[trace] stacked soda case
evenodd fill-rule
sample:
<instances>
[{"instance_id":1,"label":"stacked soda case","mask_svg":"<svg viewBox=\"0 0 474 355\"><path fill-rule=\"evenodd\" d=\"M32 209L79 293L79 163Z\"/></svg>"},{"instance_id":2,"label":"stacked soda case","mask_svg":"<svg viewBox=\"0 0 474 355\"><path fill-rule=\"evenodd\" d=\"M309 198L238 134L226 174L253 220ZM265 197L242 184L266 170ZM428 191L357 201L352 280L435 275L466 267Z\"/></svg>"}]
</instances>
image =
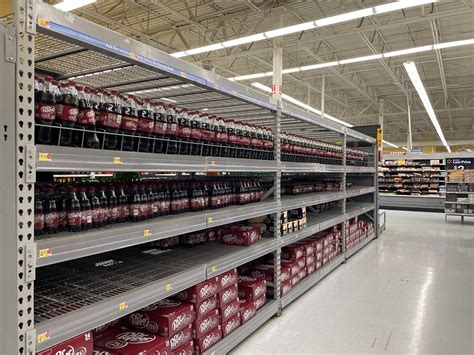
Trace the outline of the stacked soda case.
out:
<instances>
[{"instance_id":1,"label":"stacked soda case","mask_svg":"<svg viewBox=\"0 0 474 355\"><path fill-rule=\"evenodd\" d=\"M309 178L296 178L285 180L282 184L281 193L284 195L296 195L308 193L328 191L341 191L343 188L343 184L341 180L336 178L324 179L320 179L308 177Z\"/></svg>"},{"instance_id":2,"label":"stacked soda case","mask_svg":"<svg viewBox=\"0 0 474 355\"><path fill-rule=\"evenodd\" d=\"M185 108L178 108L174 105L148 99L142 99L134 95L82 86L70 80L59 82L48 76L42 77L35 75L35 101L36 139L37 143L88 148L155 153L229 157L236 158L274 160L273 148L274 140L272 130L266 127L232 119L226 119L200 111L189 111ZM342 164L342 146L310 138L292 134L282 134L282 160L304 162L320 162L332 164ZM349 165L366 165L368 156L364 151L347 148L346 159Z\"/></svg>"},{"instance_id":3,"label":"stacked soda case","mask_svg":"<svg viewBox=\"0 0 474 355\"><path fill-rule=\"evenodd\" d=\"M129 221L135 222L167 215L221 208L232 205L241 205L261 201L264 191L258 180L246 179L224 179L220 180L192 181L144 181L125 183L97 183L70 185L62 184L37 184L35 188L35 216L34 225L35 235L52 234L62 231L68 231L75 232L100 227L105 225Z\"/></svg>"},{"instance_id":4,"label":"stacked soda case","mask_svg":"<svg viewBox=\"0 0 474 355\"><path fill-rule=\"evenodd\" d=\"M346 223L345 240L345 245L346 251L354 247L370 236L374 234L374 229L373 222L369 220L359 217L355 217L351 219Z\"/></svg>"}]
</instances>

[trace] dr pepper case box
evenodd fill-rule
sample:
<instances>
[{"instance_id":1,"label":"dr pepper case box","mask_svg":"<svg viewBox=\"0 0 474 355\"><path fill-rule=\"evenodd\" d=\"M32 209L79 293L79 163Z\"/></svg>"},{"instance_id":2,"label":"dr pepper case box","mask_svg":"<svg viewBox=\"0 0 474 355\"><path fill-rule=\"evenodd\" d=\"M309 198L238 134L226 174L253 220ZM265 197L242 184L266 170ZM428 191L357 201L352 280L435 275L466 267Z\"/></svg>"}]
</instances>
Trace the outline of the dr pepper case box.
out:
<instances>
[{"instance_id":1,"label":"dr pepper case box","mask_svg":"<svg viewBox=\"0 0 474 355\"><path fill-rule=\"evenodd\" d=\"M218 304L221 308L227 304L238 298L238 289L236 284L234 284L234 285L223 290L219 292L217 296L218 300Z\"/></svg>"},{"instance_id":2,"label":"dr pepper case box","mask_svg":"<svg viewBox=\"0 0 474 355\"><path fill-rule=\"evenodd\" d=\"M172 336L168 338L169 342L170 348L172 352L191 340L192 340L192 325L190 325L184 329L181 330Z\"/></svg>"},{"instance_id":3,"label":"dr pepper case box","mask_svg":"<svg viewBox=\"0 0 474 355\"><path fill-rule=\"evenodd\" d=\"M236 299L230 303L220 308L221 322L223 323L227 321L239 312L240 308L240 303L238 299Z\"/></svg>"},{"instance_id":4,"label":"dr pepper case box","mask_svg":"<svg viewBox=\"0 0 474 355\"><path fill-rule=\"evenodd\" d=\"M87 332L65 341L51 347L42 351L35 353L38 355L49 355L64 354L87 355L93 355L93 345L92 332L89 331Z\"/></svg>"},{"instance_id":5,"label":"dr pepper case box","mask_svg":"<svg viewBox=\"0 0 474 355\"><path fill-rule=\"evenodd\" d=\"M304 256L304 250L303 246L299 245L293 245L282 248L282 257L283 259L294 260L298 259Z\"/></svg>"},{"instance_id":6,"label":"dr pepper case box","mask_svg":"<svg viewBox=\"0 0 474 355\"><path fill-rule=\"evenodd\" d=\"M213 310L217 308L218 305L217 296L213 296L199 303L193 304L196 315L196 319L198 320L202 318L206 315Z\"/></svg>"},{"instance_id":7,"label":"dr pepper case box","mask_svg":"<svg viewBox=\"0 0 474 355\"><path fill-rule=\"evenodd\" d=\"M260 228L257 226L252 226L237 225L233 226L230 226L219 230L219 236L222 244L229 245L249 246L257 241L261 236Z\"/></svg>"},{"instance_id":8,"label":"dr pepper case box","mask_svg":"<svg viewBox=\"0 0 474 355\"><path fill-rule=\"evenodd\" d=\"M244 324L256 314L256 309L254 301L252 300L246 299L248 300L240 300L240 308L241 324Z\"/></svg>"},{"instance_id":9,"label":"dr pepper case box","mask_svg":"<svg viewBox=\"0 0 474 355\"><path fill-rule=\"evenodd\" d=\"M220 324L219 326L210 331L204 335L200 338L194 340L195 351L197 354L201 354L205 351L212 347L215 344L222 339L222 332Z\"/></svg>"},{"instance_id":10,"label":"dr pepper case box","mask_svg":"<svg viewBox=\"0 0 474 355\"><path fill-rule=\"evenodd\" d=\"M290 278L297 274L299 271L299 266L297 262L295 261L283 259L281 261L281 266L288 267L290 271Z\"/></svg>"},{"instance_id":11,"label":"dr pepper case box","mask_svg":"<svg viewBox=\"0 0 474 355\"><path fill-rule=\"evenodd\" d=\"M230 319L226 322L222 324L222 333L223 337L225 337L240 326L241 323L240 314L238 313L235 315Z\"/></svg>"},{"instance_id":12,"label":"dr pepper case box","mask_svg":"<svg viewBox=\"0 0 474 355\"><path fill-rule=\"evenodd\" d=\"M218 292L219 292L237 283L237 271L235 268L217 276L218 280Z\"/></svg>"},{"instance_id":13,"label":"dr pepper case box","mask_svg":"<svg viewBox=\"0 0 474 355\"><path fill-rule=\"evenodd\" d=\"M196 320L193 324L193 338L195 339L199 338L205 334L207 332L216 327L220 324L220 316L219 311L220 310L216 309L210 312L201 319L200 320Z\"/></svg>"},{"instance_id":14,"label":"dr pepper case box","mask_svg":"<svg viewBox=\"0 0 474 355\"><path fill-rule=\"evenodd\" d=\"M110 322L104 324L92 330L92 334L94 338L100 334L107 332L116 327L118 327L121 321L121 319L117 319Z\"/></svg>"},{"instance_id":15,"label":"dr pepper case box","mask_svg":"<svg viewBox=\"0 0 474 355\"><path fill-rule=\"evenodd\" d=\"M257 264L251 272L250 271L250 276L259 279L263 279L270 282L274 281L274 264ZM290 268L285 266L281 266L280 281L283 282L290 278Z\"/></svg>"},{"instance_id":16,"label":"dr pepper case box","mask_svg":"<svg viewBox=\"0 0 474 355\"><path fill-rule=\"evenodd\" d=\"M170 343L167 338L153 334L123 327L119 327L102 334L97 337L94 341L94 346L96 350L101 349L105 350L113 354L127 355L134 354L170 354Z\"/></svg>"},{"instance_id":17,"label":"dr pepper case box","mask_svg":"<svg viewBox=\"0 0 474 355\"><path fill-rule=\"evenodd\" d=\"M304 247L303 248L304 254L306 256L314 254L315 250L314 249L314 243L310 241L302 241L304 242L299 242L295 244L295 245Z\"/></svg>"},{"instance_id":18,"label":"dr pepper case box","mask_svg":"<svg viewBox=\"0 0 474 355\"><path fill-rule=\"evenodd\" d=\"M266 294L266 281L244 276L239 276L238 283L238 292L239 298L255 300L261 296Z\"/></svg>"},{"instance_id":19,"label":"dr pepper case box","mask_svg":"<svg viewBox=\"0 0 474 355\"><path fill-rule=\"evenodd\" d=\"M260 297L254 301L255 305L257 311L265 305L266 301L266 295Z\"/></svg>"},{"instance_id":20,"label":"dr pepper case box","mask_svg":"<svg viewBox=\"0 0 474 355\"><path fill-rule=\"evenodd\" d=\"M218 281L218 277L214 277L209 279L178 293L173 297L181 301L185 301L193 303L198 303L215 295L216 295L219 290Z\"/></svg>"},{"instance_id":21,"label":"dr pepper case box","mask_svg":"<svg viewBox=\"0 0 474 355\"><path fill-rule=\"evenodd\" d=\"M193 340L190 340L190 341L176 349L175 351L171 352L171 355L194 355L194 344ZM158 354L156 355L160 355L162 354Z\"/></svg>"},{"instance_id":22,"label":"dr pepper case box","mask_svg":"<svg viewBox=\"0 0 474 355\"><path fill-rule=\"evenodd\" d=\"M167 337L171 336L190 325L195 320L195 312L192 304L188 303L184 303L180 301L171 299L164 299L156 303L146 307L127 316L126 318L128 322L133 328L161 335Z\"/></svg>"}]
</instances>

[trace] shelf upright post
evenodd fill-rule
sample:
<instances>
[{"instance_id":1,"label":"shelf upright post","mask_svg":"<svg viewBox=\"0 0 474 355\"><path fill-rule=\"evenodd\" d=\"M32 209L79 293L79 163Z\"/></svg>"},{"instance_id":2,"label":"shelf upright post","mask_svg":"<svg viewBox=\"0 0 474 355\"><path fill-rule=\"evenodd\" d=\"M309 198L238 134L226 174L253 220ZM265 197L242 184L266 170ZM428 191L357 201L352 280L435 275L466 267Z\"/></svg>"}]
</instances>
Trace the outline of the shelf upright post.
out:
<instances>
[{"instance_id":1,"label":"shelf upright post","mask_svg":"<svg viewBox=\"0 0 474 355\"><path fill-rule=\"evenodd\" d=\"M344 254L344 264L347 258L346 251L346 238L345 233L346 229L346 225L348 222L346 216L346 205L347 201L346 194L346 172L347 168L346 163L346 157L347 135L347 130L345 127L343 135L342 147L343 151L342 158L343 169L342 178L342 183L344 194L343 202L342 207L342 213L344 217L344 220L341 225L342 228L341 233L342 242L341 240L342 252Z\"/></svg>"},{"instance_id":2,"label":"shelf upright post","mask_svg":"<svg viewBox=\"0 0 474 355\"><path fill-rule=\"evenodd\" d=\"M374 158L373 166L374 166L373 182L373 186L375 186L374 199L374 207L375 207L373 211L374 215L374 228L375 238L378 238L379 234L379 194L378 171L378 160L377 158L378 148L377 144L373 144L372 150Z\"/></svg>"},{"instance_id":3,"label":"shelf upright post","mask_svg":"<svg viewBox=\"0 0 474 355\"><path fill-rule=\"evenodd\" d=\"M0 117L0 180L2 185L0 191L0 259L1 265L0 279L2 304L0 310L0 354L35 354L36 337L34 333L34 289L35 269L34 218L34 191L35 169L34 158L34 40L36 15L35 10L36 0L14 0L12 4L13 16L12 26L8 26L0 21L0 90L0 106L2 110Z\"/></svg>"}]
</instances>

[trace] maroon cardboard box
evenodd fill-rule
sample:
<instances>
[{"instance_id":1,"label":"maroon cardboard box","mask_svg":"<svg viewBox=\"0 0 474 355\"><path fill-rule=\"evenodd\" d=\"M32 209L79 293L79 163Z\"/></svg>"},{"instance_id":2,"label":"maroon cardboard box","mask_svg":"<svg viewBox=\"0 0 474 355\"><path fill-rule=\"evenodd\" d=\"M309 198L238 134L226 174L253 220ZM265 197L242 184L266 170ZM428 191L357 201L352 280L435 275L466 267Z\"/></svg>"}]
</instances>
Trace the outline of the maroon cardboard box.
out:
<instances>
[{"instance_id":1,"label":"maroon cardboard box","mask_svg":"<svg viewBox=\"0 0 474 355\"><path fill-rule=\"evenodd\" d=\"M222 244L229 245L249 246L253 244L260 239L261 235L260 228L257 226L233 225L235 226L230 226L219 229L218 233Z\"/></svg>"},{"instance_id":2,"label":"maroon cardboard box","mask_svg":"<svg viewBox=\"0 0 474 355\"><path fill-rule=\"evenodd\" d=\"M193 340L190 340L190 341L176 349L175 351L171 352L171 355L194 355L194 344ZM155 354L158 355L162 355L160 354Z\"/></svg>"},{"instance_id":3,"label":"maroon cardboard box","mask_svg":"<svg viewBox=\"0 0 474 355\"><path fill-rule=\"evenodd\" d=\"M47 355L66 354L93 355L93 345L92 332L89 331L84 333L65 341L55 345L42 351L35 353L38 355Z\"/></svg>"},{"instance_id":4,"label":"maroon cardboard box","mask_svg":"<svg viewBox=\"0 0 474 355\"><path fill-rule=\"evenodd\" d=\"M189 303L184 303L180 301L171 299L164 299L158 302L126 316L126 320L130 326L136 329L156 334L167 337L169 337L190 325L196 317L193 305Z\"/></svg>"},{"instance_id":5,"label":"maroon cardboard box","mask_svg":"<svg viewBox=\"0 0 474 355\"><path fill-rule=\"evenodd\" d=\"M238 289L237 284L236 284L232 286L219 292L217 296L218 300L218 305L221 309L223 307L227 304L237 299L238 297Z\"/></svg>"},{"instance_id":6,"label":"maroon cardboard box","mask_svg":"<svg viewBox=\"0 0 474 355\"><path fill-rule=\"evenodd\" d=\"M320 251L315 254L316 258L316 261L322 261L323 255L322 251Z\"/></svg>"},{"instance_id":7,"label":"maroon cardboard box","mask_svg":"<svg viewBox=\"0 0 474 355\"><path fill-rule=\"evenodd\" d=\"M221 322L224 323L234 316L234 315L238 313L240 309L240 303L238 299L236 299L230 303L220 308Z\"/></svg>"},{"instance_id":8,"label":"maroon cardboard box","mask_svg":"<svg viewBox=\"0 0 474 355\"><path fill-rule=\"evenodd\" d=\"M192 340L192 325L189 325L189 326L181 330L175 334L171 337L168 338L170 346L170 351L174 351L186 343Z\"/></svg>"},{"instance_id":9,"label":"maroon cardboard box","mask_svg":"<svg viewBox=\"0 0 474 355\"><path fill-rule=\"evenodd\" d=\"M304 279L307 275L307 269L308 268L305 267L301 268L298 274L298 275L300 278L300 280Z\"/></svg>"},{"instance_id":10,"label":"maroon cardboard box","mask_svg":"<svg viewBox=\"0 0 474 355\"><path fill-rule=\"evenodd\" d=\"M209 279L178 293L173 297L179 300L194 303L198 303L215 295L216 295L219 289L218 282L218 277L214 277Z\"/></svg>"},{"instance_id":11,"label":"maroon cardboard box","mask_svg":"<svg viewBox=\"0 0 474 355\"><path fill-rule=\"evenodd\" d=\"M329 256L324 256L322 261L322 265L323 265L327 264L329 260L328 257Z\"/></svg>"},{"instance_id":12,"label":"maroon cardboard box","mask_svg":"<svg viewBox=\"0 0 474 355\"><path fill-rule=\"evenodd\" d=\"M308 266L314 264L316 261L316 259L314 255L315 254L306 256L305 262L306 260L306 266Z\"/></svg>"},{"instance_id":13,"label":"maroon cardboard box","mask_svg":"<svg viewBox=\"0 0 474 355\"><path fill-rule=\"evenodd\" d=\"M265 305L266 301L266 295L263 295L254 301L255 305L257 311Z\"/></svg>"},{"instance_id":14,"label":"maroon cardboard box","mask_svg":"<svg viewBox=\"0 0 474 355\"><path fill-rule=\"evenodd\" d=\"M282 296L288 293L292 288L292 284L291 280L289 280L280 284L281 290L281 296Z\"/></svg>"},{"instance_id":15,"label":"maroon cardboard box","mask_svg":"<svg viewBox=\"0 0 474 355\"><path fill-rule=\"evenodd\" d=\"M223 338L230 334L233 331L239 327L241 323L240 314L238 313L235 315L230 319L226 322L222 324L222 328Z\"/></svg>"},{"instance_id":16,"label":"maroon cardboard box","mask_svg":"<svg viewBox=\"0 0 474 355\"><path fill-rule=\"evenodd\" d=\"M314 254L315 250L314 246L314 242L310 241L301 241L303 242L299 242L295 243L295 245L304 247L303 248L304 254L306 256Z\"/></svg>"},{"instance_id":17,"label":"maroon cardboard box","mask_svg":"<svg viewBox=\"0 0 474 355\"><path fill-rule=\"evenodd\" d=\"M306 266L306 262L305 257L302 257L296 260L299 268L300 270Z\"/></svg>"},{"instance_id":18,"label":"maroon cardboard box","mask_svg":"<svg viewBox=\"0 0 474 355\"><path fill-rule=\"evenodd\" d=\"M201 354L205 351L212 347L215 344L222 339L222 332L220 324L219 326L210 331L204 335L200 338L194 340L194 345L195 353L197 354Z\"/></svg>"},{"instance_id":19,"label":"maroon cardboard box","mask_svg":"<svg viewBox=\"0 0 474 355\"><path fill-rule=\"evenodd\" d=\"M299 270L299 267L296 261L292 261L283 259L281 261L281 266L289 268L290 272L290 277L291 277L297 274Z\"/></svg>"},{"instance_id":20,"label":"maroon cardboard box","mask_svg":"<svg viewBox=\"0 0 474 355\"><path fill-rule=\"evenodd\" d=\"M256 264L254 269L249 272L249 276L259 279L263 279L270 282L274 282L274 264ZM290 277L290 268L286 266L281 266L281 275L280 273L281 282L287 281Z\"/></svg>"},{"instance_id":21,"label":"maroon cardboard box","mask_svg":"<svg viewBox=\"0 0 474 355\"><path fill-rule=\"evenodd\" d=\"M220 315L218 309L214 309L214 310L210 312L206 315L200 319L195 321L193 324L193 338L196 339L201 337L207 332L211 330L216 327L220 324Z\"/></svg>"},{"instance_id":22,"label":"maroon cardboard box","mask_svg":"<svg viewBox=\"0 0 474 355\"><path fill-rule=\"evenodd\" d=\"M144 332L122 326L113 329L108 332L101 334L94 339L94 348L97 350L107 351L113 354L127 355L134 354L170 354L170 343L167 338L146 332Z\"/></svg>"},{"instance_id":23,"label":"maroon cardboard box","mask_svg":"<svg viewBox=\"0 0 474 355\"><path fill-rule=\"evenodd\" d=\"M213 296L199 303L193 304L196 315L196 319L198 320L202 318L210 312L217 308L218 306L217 296Z\"/></svg>"},{"instance_id":24,"label":"maroon cardboard box","mask_svg":"<svg viewBox=\"0 0 474 355\"><path fill-rule=\"evenodd\" d=\"M320 269L322 266L322 260L318 260L316 263L316 270Z\"/></svg>"},{"instance_id":25,"label":"maroon cardboard box","mask_svg":"<svg viewBox=\"0 0 474 355\"><path fill-rule=\"evenodd\" d=\"M107 332L112 329L116 327L119 327L121 322L121 318L114 320L96 328L92 330L92 333L94 338L100 334Z\"/></svg>"},{"instance_id":26,"label":"maroon cardboard box","mask_svg":"<svg viewBox=\"0 0 474 355\"><path fill-rule=\"evenodd\" d=\"M218 292L219 292L237 283L237 271L235 268L217 276L218 280Z\"/></svg>"},{"instance_id":27,"label":"maroon cardboard box","mask_svg":"<svg viewBox=\"0 0 474 355\"><path fill-rule=\"evenodd\" d=\"M314 263L307 266L307 274L309 275L316 271L316 264Z\"/></svg>"},{"instance_id":28,"label":"maroon cardboard box","mask_svg":"<svg viewBox=\"0 0 474 355\"><path fill-rule=\"evenodd\" d=\"M287 246L283 248L282 249L282 257L283 259L294 260L298 259L304 256L304 248L303 246L294 244L294 245Z\"/></svg>"},{"instance_id":29,"label":"maroon cardboard box","mask_svg":"<svg viewBox=\"0 0 474 355\"><path fill-rule=\"evenodd\" d=\"M241 324L243 324L253 317L254 315L255 317L256 311L255 302L252 300L249 299L245 300L239 300L240 302L240 308Z\"/></svg>"},{"instance_id":30,"label":"maroon cardboard box","mask_svg":"<svg viewBox=\"0 0 474 355\"><path fill-rule=\"evenodd\" d=\"M291 282L292 286L295 286L301 279L299 275L299 273L297 274L293 276L292 275Z\"/></svg>"},{"instance_id":31,"label":"maroon cardboard box","mask_svg":"<svg viewBox=\"0 0 474 355\"><path fill-rule=\"evenodd\" d=\"M245 276L239 276L238 281L238 294L239 298L248 299L254 300L266 294L266 281L264 280L254 278Z\"/></svg>"}]
</instances>

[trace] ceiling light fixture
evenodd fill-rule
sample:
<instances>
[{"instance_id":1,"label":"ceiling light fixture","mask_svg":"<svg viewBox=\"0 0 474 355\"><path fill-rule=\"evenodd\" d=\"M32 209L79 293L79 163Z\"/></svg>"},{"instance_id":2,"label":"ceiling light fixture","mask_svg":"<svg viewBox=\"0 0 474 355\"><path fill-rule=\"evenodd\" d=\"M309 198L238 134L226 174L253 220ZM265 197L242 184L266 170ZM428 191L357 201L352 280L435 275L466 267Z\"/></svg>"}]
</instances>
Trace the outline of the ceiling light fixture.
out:
<instances>
[{"instance_id":1,"label":"ceiling light fixture","mask_svg":"<svg viewBox=\"0 0 474 355\"><path fill-rule=\"evenodd\" d=\"M89 5L96 2L96 0L63 0L63 1L59 3L54 5L54 7L60 10L65 11L71 11L84 6Z\"/></svg>"},{"instance_id":2,"label":"ceiling light fixture","mask_svg":"<svg viewBox=\"0 0 474 355\"><path fill-rule=\"evenodd\" d=\"M282 98L287 101L301 107L322 117L322 112L288 95L284 94L282 94ZM334 117L325 113L324 117L330 120L338 123L343 125L347 127L352 127L354 126L350 124ZM251 85L265 92L270 93L272 92L271 88L263 84L256 82L252 82Z\"/></svg>"},{"instance_id":3,"label":"ceiling light fixture","mask_svg":"<svg viewBox=\"0 0 474 355\"><path fill-rule=\"evenodd\" d=\"M399 146L384 140L383 139L383 143L394 148L400 148Z\"/></svg>"},{"instance_id":4,"label":"ceiling light fixture","mask_svg":"<svg viewBox=\"0 0 474 355\"><path fill-rule=\"evenodd\" d=\"M380 59L406 55L428 51L470 45L474 45L474 39L465 39L467 40L462 40L442 43L411 48L388 52L379 54L364 56L329 62L315 64L293 68L282 69L282 74L287 74L297 72L313 70L342 65L347 64ZM274 72L266 72L264 73L257 73L229 78L232 81L240 81L272 76Z\"/></svg>"},{"instance_id":5,"label":"ceiling light fixture","mask_svg":"<svg viewBox=\"0 0 474 355\"><path fill-rule=\"evenodd\" d=\"M411 61L403 64L423 104L438 135L446 149L451 153L451 150L449 146L446 141L438 120L432 106L427 93L419 75L418 71L414 62Z\"/></svg>"},{"instance_id":6,"label":"ceiling light fixture","mask_svg":"<svg viewBox=\"0 0 474 355\"><path fill-rule=\"evenodd\" d=\"M431 3L437 2L439 0L399 0L399 1L387 4L372 7L325 18L269 31L264 32L231 40L192 49L171 54L174 57L179 58L201 53L208 52L263 40L277 37L308 30L322 27L375 15Z\"/></svg>"}]
</instances>

